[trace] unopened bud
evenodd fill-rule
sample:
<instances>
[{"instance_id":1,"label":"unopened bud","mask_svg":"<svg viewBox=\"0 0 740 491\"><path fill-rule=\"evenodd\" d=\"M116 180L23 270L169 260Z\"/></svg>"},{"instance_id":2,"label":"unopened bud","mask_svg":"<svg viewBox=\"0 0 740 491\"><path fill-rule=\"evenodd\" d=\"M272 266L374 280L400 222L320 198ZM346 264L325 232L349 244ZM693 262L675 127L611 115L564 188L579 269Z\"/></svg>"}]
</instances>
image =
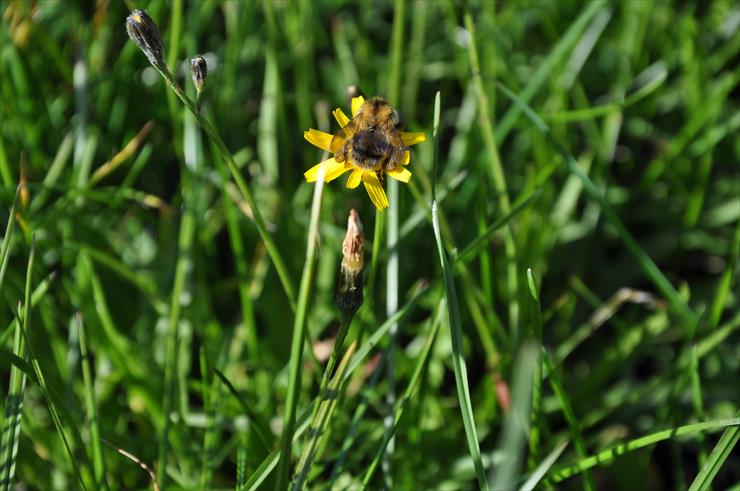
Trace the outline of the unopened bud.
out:
<instances>
[{"instance_id":1,"label":"unopened bud","mask_svg":"<svg viewBox=\"0 0 740 491\"><path fill-rule=\"evenodd\" d=\"M129 36L137 45L147 57L152 65L156 67L164 66L164 62L163 58L164 48L163 42L156 23L149 16L144 10L136 9L130 13L126 20L126 28Z\"/></svg>"},{"instance_id":2,"label":"unopened bud","mask_svg":"<svg viewBox=\"0 0 740 491\"><path fill-rule=\"evenodd\" d=\"M342 247L343 258L341 263L339 285L336 297L336 301L343 317L351 317L359 308L363 301L363 286L362 275L364 264L364 243L362 223L356 210L351 209L349 215L346 235Z\"/></svg>"},{"instance_id":3,"label":"unopened bud","mask_svg":"<svg viewBox=\"0 0 740 491\"><path fill-rule=\"evenodd\" d=\"M198 55L191 59L191 71L193 83L196 89L197 93L199 93L203 90L208 72L207 62L204 57Z\"/></svg>"}]
</instances>

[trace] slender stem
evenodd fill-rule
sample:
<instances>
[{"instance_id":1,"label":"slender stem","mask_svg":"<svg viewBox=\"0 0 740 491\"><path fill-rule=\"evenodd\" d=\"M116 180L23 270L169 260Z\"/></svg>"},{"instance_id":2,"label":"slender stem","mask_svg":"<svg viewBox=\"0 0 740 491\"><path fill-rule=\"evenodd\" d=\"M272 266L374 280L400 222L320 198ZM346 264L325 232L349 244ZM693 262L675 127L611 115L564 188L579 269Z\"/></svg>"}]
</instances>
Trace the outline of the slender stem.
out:
<instances>
[{"instance_id":1,"label":"slender stem","mask_svg":"<svg viewBox=\"0 0 740 491\"><path fill-rule=\"evenodd\" d=\"M352 316L342 319L335 341L333 348L323 374L319 391L319 395L314 403L306 444L304 448L298 465L295 480L292 486L293 490L301 490L308 475L312 462L316 455L316 451L321 434L320 431L324 426L329 412L325 412L319 418L319 411L323 403L331 398L328 393L327 390L332 379L332 375L337 361L353 318L354 314Z\"/></svg>"},{"instance_id":2,"label":"slender stem","mask_svg":"<svg viewBox=\"0 0 740 491\"><path fill-rule=\"evenodd\" d=\"M399 234L399 183L393 179L389 179L388 187L389 203L387 229L387 243L390 253L388 259L386 273L386 313L389 318L398 311L399 286L399 260L397 247ZM395 442L393 436L393 412L396 402L396 394L394 353L397 340L398 324L394 323L389 332L390 339L388 348L386 405L388 411L384 418L385 431L388 442L382 461L382 466L385 488L393 489L392 464ZM391 54L388 96L394 103L398 99L401 73L405 10L405 0L395 0L393 30L391 42Z\"/></svg>"},{"instance_id":3,"label":"slender stem","mask_svg":"<svg viewBox=\"0 0 740 491\"><path fill-rule=\"evenodd\" d=\"M252 211L255 225L269 255L275 267L292 309L295 310L296 303L295 296L295 291L282 258L272 238L267 230L266 225L258 208L248 185L242 176L229 150L212 125L197 109L194 104L175 81L166 66L154 66L164 79L168 86L191 112L221 153L242 197Z\"/></svg>"},{"instance_id":4,"label":"slender stem","mask_svg":"<svg viewBox=\"0 0 740 491\"><path fill-rule=\"evenodd\" d=\"M490 172L498 199L501 215L508 215L511 208L503 168L498 151L492 120L489 110L489 101L482 80L475 39L475 30L471 15L466 12L465 17L465 27L471 33L468 53L469 61L478 102L478 112L480 125L490 167ZM513 237L513 230L509 224L504 235L504 245L506 261L509 319L512 340L516 346L518 334L519 309L516 246Z\"/></svg>"},{"instance_id":5,"label":"slender stem","mask_svg":"<svg viewBox=\"0 0 740 491\"><path fill-rule=\"evenodd\" d=\"M301 281L295 318L293 327L289 365L289 378L283 423L283 433L281 438L280 459L278 465L278 473L275 490L282 491L287 487L291 459L293 454L292 448L297 408L301 383L300 376L303 363L303 352L306 334L306 324L308 301L312 286L319 227L319 220L325 170L322 165L314 192L307 244L306 255Z\"/></svg>"}]
</instances>

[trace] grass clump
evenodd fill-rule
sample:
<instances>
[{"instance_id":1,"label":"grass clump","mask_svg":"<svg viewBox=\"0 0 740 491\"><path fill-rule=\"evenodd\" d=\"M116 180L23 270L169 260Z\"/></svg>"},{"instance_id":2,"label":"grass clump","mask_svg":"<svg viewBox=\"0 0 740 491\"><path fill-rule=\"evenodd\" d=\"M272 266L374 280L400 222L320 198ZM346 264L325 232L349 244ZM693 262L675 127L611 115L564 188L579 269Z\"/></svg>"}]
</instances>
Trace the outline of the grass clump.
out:
<instances>
[{"instance_id":1,"label":"grass clump","mask_svg":"<svg viewBox=\"0 0 740 491\"><path fill-rule=\"evenodd\" d=\"M507 2L413 2L165 2L77 4L3 1L0 37L0 202L3 206L0 253L0 367L3 432L0 442L0 490L22 485L31 489L604 489L724 489L737 483L739 319L737 290L740 220L737 72L739 7L732 2ZM404 153L378 169L353 165L349 183L322 185L345 167L329 163L351 137L330 126L331 109L370 101L382 96L398 113Z\"/></svg>"}]
</instances>

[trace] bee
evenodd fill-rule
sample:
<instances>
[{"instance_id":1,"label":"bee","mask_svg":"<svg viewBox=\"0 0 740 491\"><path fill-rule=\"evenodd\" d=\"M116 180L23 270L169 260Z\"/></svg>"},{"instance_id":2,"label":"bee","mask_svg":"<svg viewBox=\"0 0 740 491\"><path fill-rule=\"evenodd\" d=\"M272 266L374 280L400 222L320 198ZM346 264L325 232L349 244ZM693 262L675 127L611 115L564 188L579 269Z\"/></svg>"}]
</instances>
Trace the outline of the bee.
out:
<instances>
[{"instance_id":1,"label":"bee","mask_svg":"<svg viewBox=\"0 0 740 491\"><path fill-rule=\"evenodd\" d=\"M377 97L365 101L354 118L335 135L331 141L330 147L335 159L339 162L348 161L365 170L374 170L381 178L384 171L394 170L397 162L403 162L405 148L399 132L400 123L398 114L388 102L381 98Z\"/></svg>"}]
</instances>

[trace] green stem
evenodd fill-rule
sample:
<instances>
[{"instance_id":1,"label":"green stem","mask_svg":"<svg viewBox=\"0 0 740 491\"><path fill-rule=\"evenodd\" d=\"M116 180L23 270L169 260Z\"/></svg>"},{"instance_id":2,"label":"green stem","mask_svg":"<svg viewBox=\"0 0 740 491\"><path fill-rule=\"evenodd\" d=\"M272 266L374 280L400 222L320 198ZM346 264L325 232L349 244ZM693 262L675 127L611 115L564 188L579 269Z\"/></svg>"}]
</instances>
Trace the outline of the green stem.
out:
<instances>
[{"instance_id":1,"label":"green stem","mask_svg":"<svg viewBox=\"0 0 740 491\"><path fill-rule=\"evenodd\" d=\"M466 12L465 17L465 25L471 36L468 52L469 61L478 102L478 109L479 121L490 167L490 172L498 199L501 215L508 215L511 208L503 168L498 151L492 120L489 110L489 101L482 80L475 39L475 30L471 15ZM513 236L513 229L509 224L504 235L504 244L507 275L506 279L509 311L509 321L512 339L515 346L518 338L518 329L519 309L516 247Z\"/></svg>"},{"instance_id":2,"label":"green stem","mask_svg":"<svg viewBox=\"0 0 740 491\"><path fill-rule=\"evenodd\" d=\"M295 318L293 327L289 365L289 378L283 423L284 427L281 439L280 457L278 465L278 473L275 490L281 491L286 490L292 454L292 448L300 386L300 376L303 363L303 352L306 334L306 324L308 301L312 286L313 274L315 266L316 246L318 241L319 223L324 171L321 170L314 192L308 236L306 255L301 281Z\"/></svg>"},{"instance_id":3,"label":"green stem","mask_svg":"<svg viewBox=\"0 0 740 491\"><path fill-rule=\"evenodd\" d=\"M233 178L242 197L252 211L255 224L259 234L274 265L292 309L295 310L296 303L295 296L295 291L282 258L272 238L267 230L266 225L258 208L248 185L242 176L228 148L210 122L198 111L195 105L176 82L166 66L154 66L164 79L170 89L174 91L183 104L188 108L216 146L224 159L227 167Z\"/></svg>"}]
</instances>

